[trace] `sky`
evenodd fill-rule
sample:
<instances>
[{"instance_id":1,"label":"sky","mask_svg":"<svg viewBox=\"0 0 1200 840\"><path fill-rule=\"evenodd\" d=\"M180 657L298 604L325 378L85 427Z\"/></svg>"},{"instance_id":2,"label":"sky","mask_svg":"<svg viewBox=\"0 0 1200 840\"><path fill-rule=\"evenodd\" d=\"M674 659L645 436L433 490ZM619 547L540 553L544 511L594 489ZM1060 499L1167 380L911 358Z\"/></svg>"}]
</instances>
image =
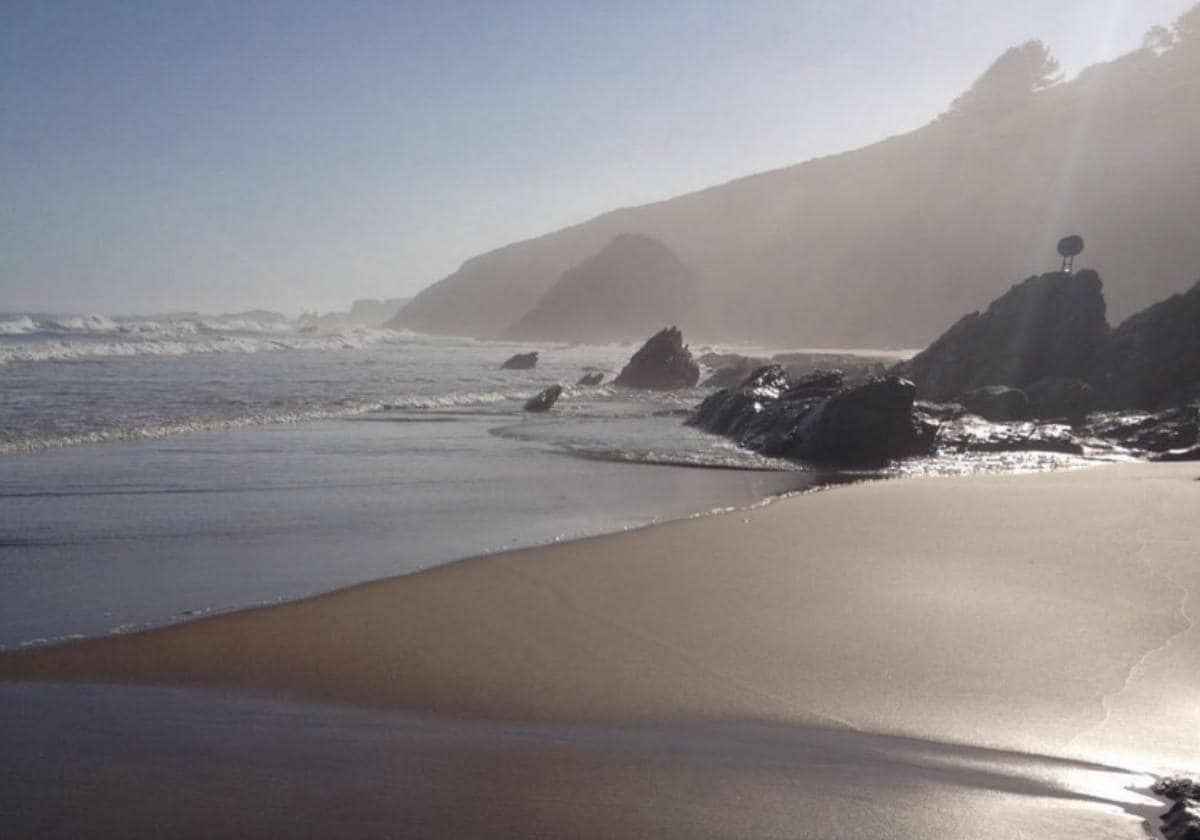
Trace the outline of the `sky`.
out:
<instances>
[{"instance_id":1,"label":"sky","mask_svg":"<svg viewBox=\"0 0 1200 840\"><path fill-rule=\"evenodd\" d=\"M470 256L598 215L858 146L928 123L1009 47L1036 37L1048 43L1068 74L1137 47L1150 25L1170 22L1197 0L673 0L667 1L498 0L417 2L152 0L0 1L0 311L139 313L196 310L211 313L261 307L287 312L346 309L353 298L405 296L452 272Z\"/></svg>"}]
</instances>

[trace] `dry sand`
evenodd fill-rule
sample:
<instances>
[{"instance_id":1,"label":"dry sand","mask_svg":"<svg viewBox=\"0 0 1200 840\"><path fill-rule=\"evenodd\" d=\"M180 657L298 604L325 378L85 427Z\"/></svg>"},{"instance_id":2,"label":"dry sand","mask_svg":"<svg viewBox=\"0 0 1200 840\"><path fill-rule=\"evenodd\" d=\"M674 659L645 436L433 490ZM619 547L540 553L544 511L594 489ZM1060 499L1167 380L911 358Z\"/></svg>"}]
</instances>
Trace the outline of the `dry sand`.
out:
<instances>
[{"instance_id":1,"label":"dry sand","mask_svg":"<svg viewBox=\"0 0 1200 840\"><path fill-rule=\"evenodd\" d=\"M124 636L0 655L0 679L208 686L484 720L619 724L752 721L830 726L1082 758L1128 766L1189 766L1200 757L1200 641L1189 617L1188 593L1200 582L1200 468L1184 465L1121 465L1069 473L889 481L842 487L752 510L473 560L301 601Z\"/></svg>"}]
</instances>

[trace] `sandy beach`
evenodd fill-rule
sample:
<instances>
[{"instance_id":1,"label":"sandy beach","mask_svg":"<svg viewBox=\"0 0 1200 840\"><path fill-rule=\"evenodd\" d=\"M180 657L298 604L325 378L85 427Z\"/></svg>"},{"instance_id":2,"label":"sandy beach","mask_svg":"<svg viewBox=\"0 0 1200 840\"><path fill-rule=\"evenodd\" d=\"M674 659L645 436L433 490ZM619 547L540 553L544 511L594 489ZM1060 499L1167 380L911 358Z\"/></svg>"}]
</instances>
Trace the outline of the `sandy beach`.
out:
<instances>
[{"instance_id":1,"label":"sandy beach","mask_svg":"<svg viewBox=\"0 0 1200 840\"><path fill-rule=\"evenodd\" d=\"M665 754L645 744L688 744L707 743L710 759L750 761L757 777L779 760L745 744L793 740L811 779L785 786L794 796L814 795L813 762L888 776L867 783L882 791L936 766L966 789L973 772L1015 760L1024 768L1004 785L1038 799L1053 790L1073 809L1091 796L1111 810L1120 800L1035 768L1048 761L1078 780L1089 773L1187 770L1200 754L1200 642L1191 618L1189 595L1200 581L1197 467L1133 464L1048 474L908 479L843 486L749 510L472 560L285 605L215 617L153 631L0 655L0 678L10 681L194 687L241 693L264 703L299 700L422 716L434 726L533 727L538 734L487 750L488 762L512 765L508 803L516 790L545 792L565 749L582 780L614 773L613 816L641 793L627 748L639 743L653 762ZM1095 813L1075 821L1040 815L1049 834L1019 823L1028 836L1140 836L1136 806L1098 835ZM601 820L579 836L639 835L647 826ZM709 762L704 772L766 792L742 770ZM892 771L878 738L902 738L904 759ZM795 836L751 832L729 814L717 836ZM465 802L481 791L477 774L452 784ZM694 761L670 783L655 780L665 794L700 773ZM674 823L677 836L697 835L702 813ZM817 818L793 802L786 825ZM627 741L603 760L581 755ZM398 752L411 757L431 748L419 740ZM580 827L578 810L554 825Z\"/></svg>"},{"instance_id":2,"label":"sandy beach","mask_svg":"<svg viewBox=\"0 0 1200 840\"><path fill-rule=\"evenodd\" d=\"M1191 465L1123 465L1074 472L877 482L832 489L753 510L686 521L611 536L491 556L296 602L129 635L0 655L0 676L8 680L83 681L217 687L467 718L571 722L748 720L816 724L1018 749L1046 749L1103 761L1187 762L1200 752L1200 713L1193 699L1200 682L1200 654L1186 601L1200 574L1194 561L1200 540L1200 483Z\"/></svg>"}]
</instances>

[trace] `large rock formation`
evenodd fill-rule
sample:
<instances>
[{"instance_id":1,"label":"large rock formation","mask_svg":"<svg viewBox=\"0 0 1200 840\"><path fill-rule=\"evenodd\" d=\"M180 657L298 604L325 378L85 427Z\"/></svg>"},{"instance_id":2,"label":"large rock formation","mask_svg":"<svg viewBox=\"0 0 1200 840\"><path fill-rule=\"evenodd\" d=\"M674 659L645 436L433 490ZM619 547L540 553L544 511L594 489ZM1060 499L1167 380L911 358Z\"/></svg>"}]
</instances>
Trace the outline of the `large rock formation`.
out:
<instances>
[{"instance_id":1,"label":"large rock formation","mask_svg":"<svg viewBox=\"0 0 1200 840\"><path fill-rule=\"evenodd\" d=\"M616 385L634 388L657 390L671 390L694 387L697 383L700 375L699 365L694 361L689 350L683 343L682 332L673 326L664 329L652 336L634 355L615 380Z\"/></svg>"},{"instance_id":2,"label":"large rock formation","mask_svg":"<svg viewBox=\"0 0 1200 840\"><path fill-rule=\"evenodd\" d=\"M844 388L842 374L837 371L815 373L792 382L780 365L769 365L756 371L737 387L721 390L707 398L686 423L733 439L740 445L770 456L825 463L870 464L930 451L935 427L914 420L913 405L916 390L912 383L893 377L878 379L855 388Z\"/></svg>"},{"instance_id":3,"label":"large rock formation","mask_svg":"<svg viewBox=\"0 0 1200 840\"><path fill-rule=\"evenodd\" d=\"M545 340L588 343L605 343L641 338L662 323L679 323L687 320L696 299L695 277L673 251L657 239L638 234L620 234L598 252L562 274L561 279L542 296L528 313L505 331L504 337L517 340Z\"/></svg>"},{"instance_id":4,"label":"large rock formation","mask_svg":"<svg viewBox=\"0 0 1200 840\"><path fill-rule=\"evenodd\" d=\"M1108 331L1100 278L1094 271L1085 270L1074 274L1053 273L1027 279L993 302L985 312L966 315L921 353L899 367L897 372L915 382L923 399L948 400L987 385L1021 388L1048 377L1083 378L1092 372Z\"/></svg>"},{"instance_id":5,"label":"large rock formation","mask_svg":"<svg viewBox=\"0 0 1200 840\"><path fill-rule=\"evenodd\" d=\"M1200 282L1185 293L1176 295L1132 316L1113 330L1103 348L1093 382L1108 407L1153 409L1183 403L1200 398Z\"/></svg>"},{"instance_id":6,"label":"large rock formation","mask_svg":"<svg viewBox=\"0 0 1200 840\"><path fill-rule=\"evenodd\" d=\"M1111 318L1118 320L1183 288L1200 264L1200 241L1194 223L1200 216L1200 191L1190 177L1200 164L1200 78L1195 43L1159 53L1146 48L1085 70L1078 78L1037 91L1010 85L1002 101L987 103L985 83L930 125L861 149L743 178L657 203L614 211L575 226L476 256L447 278L423 291L394 322L421 331L495 337L526 314L561 277L623 232L638 231L663 242L696 272L700 298L688 334L782 346L801 340L816 347L922 347L962 313L983 308L1009 284L1052 257L1065 219L1079 219L1088 242L1087 262L1104 267Z\"/></svg>"}]
</instances>

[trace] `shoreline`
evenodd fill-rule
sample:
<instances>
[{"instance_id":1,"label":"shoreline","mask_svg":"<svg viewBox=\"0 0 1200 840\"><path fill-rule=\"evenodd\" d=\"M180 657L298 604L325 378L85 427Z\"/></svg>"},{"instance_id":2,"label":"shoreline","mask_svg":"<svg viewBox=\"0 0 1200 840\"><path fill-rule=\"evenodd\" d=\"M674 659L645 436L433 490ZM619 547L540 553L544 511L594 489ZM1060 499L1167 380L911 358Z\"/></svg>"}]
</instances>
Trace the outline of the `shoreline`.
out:
<instances>
[{"instance_id":1,"label":"shoreline","mask_svg":"<svg viewBox=\"0 0 1200 840\"><path fill-rule=\"evenodd\" d=\"M976 836L1001 829L1034 839L1158 837L1163 801L1147 789L1154 776L1195 769L1200 751L1195 695L1200 689L1200 639L1189 613L1189 595L1200 583L1197 469L1192 465L1140 463L1020 475L940 476L854 482L742 509L482 556L272 606L245 609L135 633L0 653L0 737L10 745L12 766L0 775L11 826L37 837L48 826L90 825L96 836L127 836L130 825L187 836L234 834L400 836L756 837L809 836Z\"/></svg>"},{"instance_id":2,"label":"shoreline","mask_svg":"<svg viewBox=\"0 0 1200 840\"><path fill-rule=\"evenodd\" d=\"M1196 657L1186 610L1158 603L1174 571L1155 573L1152 563L1176 564L1200 530L1173 513L1163 524L1187 535L1157 542L1147 535L1145 487L1177 512L1200 496L1192 465L1139 464L1022 476L929 477L853 484L740 511L653 525L625 532L486 555L290 602L206 617L145 631L0 653L0 679L197 686L486 720L614 722L740 719L832 724L916 736L984 731L983 719L999 713L1009 725L989 728L999 747L1030 729L1013 718L1011 702L1043 701L1037 736L1060 747L1083 748L1114 723L1112 696L1130 692L1151 658L1177 646L1185 658ZM1011 636L1026 622L1031 637L1060 625L1021 606L990 628L978 624L987 610L1005 610L986 589L1023 586L1003 564L980 568L980 549L960 542L969 536L1010 549L1020 530L998 528L997 516L1057 530L1063 521L1045 508L1050 501L1090 520L1119 517L1101 533L1075 534L1073 547L1089 553L1036 573L1043 583L1091 586L1112 603L1092 603L1060 589L1042 595L1078 617L1110 614L1107 626L1093 626L1107 658L1094 675L1077 660L1081 651L1047 633L1038 641L1052 648L1024 661ZM889 562L877 515L886 508L935 511L954 504L920 540ZM911 568L932 544L959 555L966 569ZM1000 656L1007 689L987 698L994 682L980 665L984 656ZM1111 580L1096 581L1095 558L1112 560ZM894 640L927 623L921 646ZM889 708L898 704L921 723L906 728ZM1059 670L1057 692L1039 671L1053 661ZM1200 745L1171 735L1185 755L1200 755ZM836 594L862 617L855 621L837 608ZM798 547L816 555L787 563ZM883 693L887 702L868 702L862 693ZM1028 563L1048 560L1044 545ZM1176 673L1192 690L1200 680ZM860 573L869 568L886 588ZM855 568L830 569L830 559ZM897 601L897 587L913 590Z\"/></svg>"}]
</instances>

